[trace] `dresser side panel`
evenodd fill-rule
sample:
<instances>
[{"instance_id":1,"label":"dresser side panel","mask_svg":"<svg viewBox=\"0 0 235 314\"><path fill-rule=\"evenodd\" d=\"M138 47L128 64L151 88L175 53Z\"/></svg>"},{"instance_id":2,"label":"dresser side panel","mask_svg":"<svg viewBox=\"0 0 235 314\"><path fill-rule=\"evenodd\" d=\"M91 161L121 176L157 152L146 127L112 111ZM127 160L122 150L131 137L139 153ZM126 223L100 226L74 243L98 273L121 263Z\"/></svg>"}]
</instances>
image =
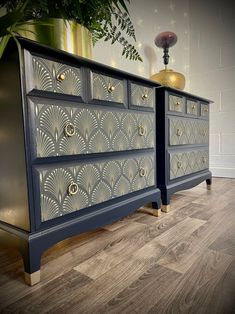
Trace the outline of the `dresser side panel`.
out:
<instances>
[{"instance_id":1,"label":"dresser side panel","mask_svg":"<svg viewBox=\"0 0 235 314\"><path fill-rule=\"evenodd\" d=\"M16 227L26 230L30 230L29 216L28 195L26 171L25 149L22 106L20 80L20 71L18 54L16 51L11 53L9 48L6 54L1 60L0 67L2 75L0 77L0 175L0 220Z\"/></svg>"}]
</instances>

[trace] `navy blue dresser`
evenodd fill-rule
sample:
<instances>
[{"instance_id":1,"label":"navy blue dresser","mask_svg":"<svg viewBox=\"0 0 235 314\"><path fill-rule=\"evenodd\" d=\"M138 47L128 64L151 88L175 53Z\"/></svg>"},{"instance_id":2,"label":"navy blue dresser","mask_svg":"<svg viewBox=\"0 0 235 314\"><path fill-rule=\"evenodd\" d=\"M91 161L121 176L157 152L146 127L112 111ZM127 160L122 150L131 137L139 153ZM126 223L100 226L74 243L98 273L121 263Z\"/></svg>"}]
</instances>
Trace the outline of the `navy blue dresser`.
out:
<instances>
[{"instance_id":1,"label":"navy blue dresser","mask_svg":"<svg viewBox=\"0 0 235 314\"><path fill-rule=\"evenodd\" d=\"M21 253L24 261L26 283L32 285L40 281L40 259L44 251L61 240L115 221L136 210L147 203L152 203L156 216L160 214L160 194L156 180L156 132L155 93L156 83L94 62L23 39L19 39L19 47L13 41L8 45L5 55L1 61L0 92L1 101L0 112L0 145L1 149L0 160L0 245L16 247Z\"/></svg>"},{"instance_id":2,"label":"navy blue dresser","mask_svg":"<svg viewBox=\"0 0 235 314\"><path fill-rule=\"evenodd\" d=\"M170 210L170 199L172 194L178 191L191 188L205 180L207 184L207 188L211 189L211 173L209 170L209 105L211 101L179 90L167 87L158 87L156 90L156 109L157 131L157 178L158 186L161 191L162 205L162 211L167 212Z\"/></svg>"}]
</instances>

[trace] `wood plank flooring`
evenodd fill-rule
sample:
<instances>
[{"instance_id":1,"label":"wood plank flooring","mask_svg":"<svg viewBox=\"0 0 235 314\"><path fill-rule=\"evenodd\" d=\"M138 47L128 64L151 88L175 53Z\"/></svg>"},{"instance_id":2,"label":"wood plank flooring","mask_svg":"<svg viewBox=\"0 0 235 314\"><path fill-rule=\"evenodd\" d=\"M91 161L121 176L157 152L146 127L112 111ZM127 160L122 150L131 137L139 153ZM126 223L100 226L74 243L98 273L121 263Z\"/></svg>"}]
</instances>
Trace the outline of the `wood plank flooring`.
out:
<instances>
[{"instance_id":1,"label":"wood plank flooring","mask_svg":"<svg viewBox=\"0 0 235 314\"><path fill-rule=\"evenodd\" d=\"M41 282L33 287L26 286L23 279L23 264L20 255L11 249L6 250L0 249L0 313L101 313L191 313L220 314L235 313L235 179L219 178L213 178L212 191L207 191L205 182L195 188L177 193L173 196L171 204L171 212L167 214L163 213L160 217L154 217L140 212L136 212L122 220L98 230L68 239L54 246L44 253L41 263Z\"/></svg>"}]
</instances>

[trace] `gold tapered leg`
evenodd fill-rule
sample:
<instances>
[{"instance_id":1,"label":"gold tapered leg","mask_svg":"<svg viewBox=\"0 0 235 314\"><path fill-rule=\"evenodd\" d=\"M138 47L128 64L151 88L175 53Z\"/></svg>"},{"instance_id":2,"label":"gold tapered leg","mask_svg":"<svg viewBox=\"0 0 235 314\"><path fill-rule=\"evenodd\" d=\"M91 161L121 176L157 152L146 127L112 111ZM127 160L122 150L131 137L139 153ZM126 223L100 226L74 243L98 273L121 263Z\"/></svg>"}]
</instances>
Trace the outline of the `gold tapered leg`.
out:
<instances>
[{"instance_id":1,"label":"gold tapered leg","mask_svg":"<svg viewBox=\"0 0 235 314\"><path fill-rule=\"evenodd\" d=\"M161 214L161 208L159 209L155 209L147 207L143 207L141 208L137 211L144 213L150 214L156 217L159 217Z\"/></svg>"},{"instance_id":2,"label":"gold tapered leg","mask_svg":"<svg viewBox=\"0 0 235 314\"><path fill-rule=\"evenodd\" d=\"M168 213L170 210L170 204L166 205L162 205L162 209L161 207L162 212Z\"/></svg>"},{"instance_id":3,"label":"gold tapered leg","mask_svg":"<svg viewBox=\"0 0 235 314\"><path fill-rule=\"evenodd\" d=\"M207 190L211 190L211 184L207 184Z\"/></svg>"},{"instance_id":4,"label":"gold tapered leg","mask_svg":"<svg viewBox=\"0 0 235 314\"><path fill-rule=\"evenodd\" d=\"M28 285L32 286L40 282L40 270L39 270L35 272L30 274L25 272L25 281Z\"/></svg>"}]
</instances>

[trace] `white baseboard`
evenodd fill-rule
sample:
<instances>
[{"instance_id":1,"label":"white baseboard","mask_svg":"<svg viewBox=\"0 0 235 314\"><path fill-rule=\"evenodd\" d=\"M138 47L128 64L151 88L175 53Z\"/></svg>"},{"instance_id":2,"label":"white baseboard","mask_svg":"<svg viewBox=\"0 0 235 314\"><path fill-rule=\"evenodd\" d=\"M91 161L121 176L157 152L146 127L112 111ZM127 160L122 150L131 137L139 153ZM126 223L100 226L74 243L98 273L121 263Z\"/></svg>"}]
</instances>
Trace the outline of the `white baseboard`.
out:
<instances>
[{"instance_id":1,"label":"white baseboard","mask_svg":"<svg viewBox=\"0 0 235 314\"><path fill-rule=\"evenodd\" d=\"M212 172L212 176L218 177L222 177L235 178L235 168L230 168L214 167L210 167L210 171Z\"/></svg>"}]
</instances>

